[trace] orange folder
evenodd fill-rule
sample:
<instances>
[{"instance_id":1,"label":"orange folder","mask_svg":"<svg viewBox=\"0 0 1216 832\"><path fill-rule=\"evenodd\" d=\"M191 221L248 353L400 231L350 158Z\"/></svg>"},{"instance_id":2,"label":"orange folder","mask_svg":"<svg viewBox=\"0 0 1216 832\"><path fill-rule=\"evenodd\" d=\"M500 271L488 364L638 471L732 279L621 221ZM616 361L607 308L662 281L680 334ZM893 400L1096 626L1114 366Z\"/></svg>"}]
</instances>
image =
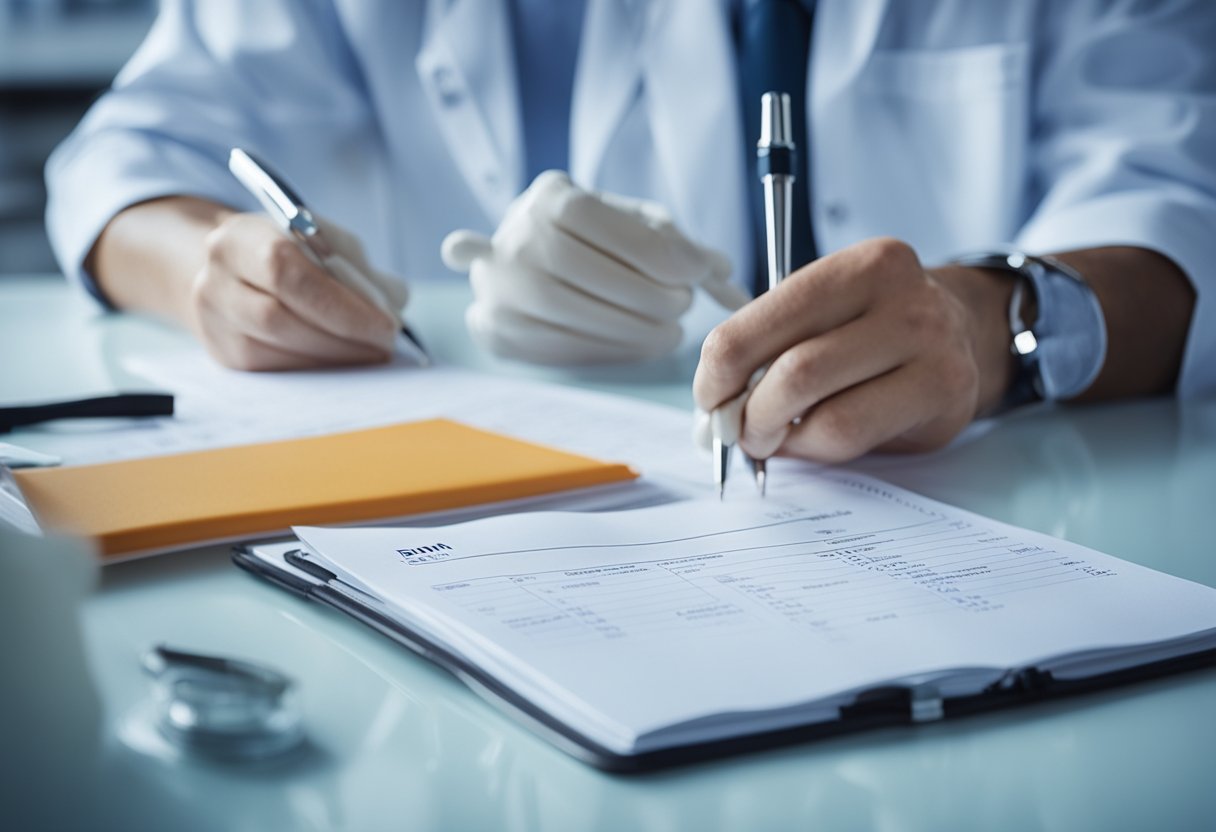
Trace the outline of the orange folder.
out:
<instances>
[{"instance_id":1,"label":"orange folder","mask_svg":"<svg viewBox=\"0 0 1216 832\"><path fill-rule=\"evenodd\" d=\"M291 526L365 522L528 497L624 481L638 476L629 466L603 462L439 419L323 436L101 464L14 472L14 477L43 529L91 539L105 558L197 545L209 541L258 537L283 532Z\"/></svg>"}]
</instances>

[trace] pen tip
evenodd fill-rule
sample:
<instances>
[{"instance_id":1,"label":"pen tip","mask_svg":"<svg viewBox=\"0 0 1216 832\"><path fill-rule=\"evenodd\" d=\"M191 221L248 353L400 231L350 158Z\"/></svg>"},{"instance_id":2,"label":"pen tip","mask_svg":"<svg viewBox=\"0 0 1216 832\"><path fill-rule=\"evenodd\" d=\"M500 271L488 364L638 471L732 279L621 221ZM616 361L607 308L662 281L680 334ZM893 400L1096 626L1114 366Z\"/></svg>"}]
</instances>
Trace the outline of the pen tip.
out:
<instances>
[{"instance_id":1,"label":"pen tip","mask_svg":"<svg viewBox=\"0 0 1216 832\"><path fill-rule=\"evenodd\" d=\"M766 494L767 470L767 463L765 459L752 459L752 466L755 484L758 492L762 499Z\"/></svg>"},{"instance_id":2,"label":"pen tip","mask_svg":"<svg viewBox=\"0 0 1216 832\"><path fill-rule=\"evenodd\" d=\"M731 446L724 443L716 435L713 439L714 463L714 480L718 487L720 500L723 499L725 485L728 477Z\"/></svg>"}]
</instances>

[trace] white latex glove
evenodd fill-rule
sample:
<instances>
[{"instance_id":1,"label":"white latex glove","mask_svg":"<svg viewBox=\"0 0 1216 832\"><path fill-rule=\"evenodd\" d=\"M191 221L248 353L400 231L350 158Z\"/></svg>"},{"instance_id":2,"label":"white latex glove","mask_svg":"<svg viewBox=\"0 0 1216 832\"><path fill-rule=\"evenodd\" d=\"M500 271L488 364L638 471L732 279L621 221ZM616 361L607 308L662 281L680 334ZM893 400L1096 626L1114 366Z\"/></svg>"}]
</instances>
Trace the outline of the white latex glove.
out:
<instances>
[{"instance_id":1,"label":"white latex glove","mask_svg":"<svg viewBox=\"0 0 1216 832\"><path fill-rule=\"evenodd\" d=\"M451 269L469 272L475 298L465 317L474 341L496 355L543 364L564 365L638 361L661 356L678 347L682 334L679 319L692 303L694 289L699 286L727 309L737 309L751 299L728 281L731 268L725 255L692 242L677 229L665 209L657 203L586 191L573 184L563 171L545 171L513 202L492 239L468 230L452 232L443 242L442 257Z\"/></svg>"}]
</instances>

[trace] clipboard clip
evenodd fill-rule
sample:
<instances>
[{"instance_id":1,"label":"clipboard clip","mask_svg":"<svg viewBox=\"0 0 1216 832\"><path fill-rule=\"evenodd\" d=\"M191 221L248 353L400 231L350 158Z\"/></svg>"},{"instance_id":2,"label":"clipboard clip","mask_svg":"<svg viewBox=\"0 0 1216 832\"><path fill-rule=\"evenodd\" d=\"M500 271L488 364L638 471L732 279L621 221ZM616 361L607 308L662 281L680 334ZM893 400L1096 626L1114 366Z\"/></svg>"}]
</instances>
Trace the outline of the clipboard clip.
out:
<instances>
[{"instance_id":1,"label":"clipboard clip","mask_svg":"<svg viewBox=\"0 0 1216 832\"><path fill-rule=\"evenodd\" d=\"M1051 672L1032 666L1019 668L1011 668L996 681L986 689L985 693L1003 693L1032 694L1042 693L1052 686L1054 679Z\"/></svg>"},{"instance_id":2,"label":"clipboard clip","mask_svg":"<svg viewBox=\"0 0 1216 832\"><path fill-rule=\"evenodd\" d=\"M909 715L912 722L917 723L936 721L941 720L944 716L944 701L939 689L935 684L916 685L909 689Z\"/></svg>"},{"instance_id":3,"label":"clipboard clip","mask_svg":"<svg viewBox=\"0 0 1216 832\"><path fill-rule=\"evenodd\" d=\"M944 699L937 684L930 682L916 684L883 686L860 692L851 704L840 708L841 721L869 718L875 718L916 723L931 722L943 719L945 715Z\"/></svg>"}]
</instances>

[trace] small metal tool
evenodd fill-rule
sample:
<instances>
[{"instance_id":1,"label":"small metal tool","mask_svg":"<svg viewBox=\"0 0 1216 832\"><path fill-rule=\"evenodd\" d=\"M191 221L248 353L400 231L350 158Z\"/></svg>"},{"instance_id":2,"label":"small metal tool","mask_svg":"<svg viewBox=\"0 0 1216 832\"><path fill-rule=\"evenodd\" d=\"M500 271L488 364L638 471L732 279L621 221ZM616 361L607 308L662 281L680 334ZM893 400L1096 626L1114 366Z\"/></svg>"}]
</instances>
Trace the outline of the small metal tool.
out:
<instances>
[{"instance_id":1,"label":"small metal tool","mask_svg":"<svg viewBox=\"0 0 1216 832\"><path fill-rule=\"evenodd\" d=\"M143 670L155 680L158 709L158 729L165 738L180 749L212 757L233 760L263 760L284 754L300 746L304 737L300 710L296 700L294 682L282 673L254 662L197 654L159 645L146 652L142 660Z\"/></svg>"}]
</instances>

